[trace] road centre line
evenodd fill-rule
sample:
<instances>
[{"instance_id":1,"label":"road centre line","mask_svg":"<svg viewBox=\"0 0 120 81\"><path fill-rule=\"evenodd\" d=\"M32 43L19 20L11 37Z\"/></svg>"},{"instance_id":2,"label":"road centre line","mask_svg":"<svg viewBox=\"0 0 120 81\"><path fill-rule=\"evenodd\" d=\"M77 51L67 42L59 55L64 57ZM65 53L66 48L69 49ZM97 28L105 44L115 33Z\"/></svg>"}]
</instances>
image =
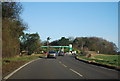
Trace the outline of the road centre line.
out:
<instances>
[{"instance_id":1,"label":"road centre line","mask_svg":"<svg viewBox=\"0 0 120 81\"><path fill-rule=\"evenodd\" d=\"M66 65L62 64L64 67L68 67Z\"/></svg>"},{"instance_id":2,"label":"road centre line","mask_svg":"<svg viewBox=\"0 0 120 81\"><path fill-rule=\"evenodd\" d=\"M83 77L83 75L74 70L70 68L68 69L80 76ZM61 63L61 61L58 62L60 63L65 67L67 67L65 64Z\"/></svg>"},{"instance_id":3,"label":"road centre line","mask_svg":"<svg viewBox=\"0 0 120 81\"><path fill-rule=\"evenodd\" d=\"M61 61L58 62L61 63Z\"/></svg>"},{"instance_id":4,"label":"road centre line","mask_svg":"<svg viewBox=\"0 0 120 81\"><path fill-rule=\"evenodd\" d=\"M84 76L82 75L76 71L72 69L69 69L78 75L82 77Z\"/></svg>"}]
</instances>

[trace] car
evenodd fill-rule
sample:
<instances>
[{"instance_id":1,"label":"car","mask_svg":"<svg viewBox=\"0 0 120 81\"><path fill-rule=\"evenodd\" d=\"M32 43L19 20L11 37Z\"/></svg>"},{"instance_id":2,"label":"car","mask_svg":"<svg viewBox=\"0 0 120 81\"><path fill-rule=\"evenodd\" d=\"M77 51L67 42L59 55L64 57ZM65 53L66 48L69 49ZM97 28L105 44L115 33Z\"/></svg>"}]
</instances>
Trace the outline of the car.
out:
<instances>
[{"instance_id":1,"label":"car","mask_svg":"<svg viewBox=\"0 0 120 81\"><path fill-rule=\"evenodd\" d=\"M64 56L65 52L63 51L59 51L58 54L58 56Z\"/></svg>"},{"instance_id":2,"label":"car","mask_svg":"<svg viewBox=\"0 0 120 81\"><path fill-rule=\"evenodd\" d=\"M44 53L42 54L46 55L49 53L44 51Z\"/></svg>"},{"instance_id":3,"label":"car","mask_svg":"<svg viewBox=\"0 0 120 81\"><path fill-rule=\"evenodd\" d=\"M66 55L69 55L71 53L67 52L66 51Z\"/></svg>"},{"instance_id":4,"label":"car","mask_svg":"<svg viewBox=\"0 0 120 81\"><path fill-rule=\"evenodd\" d=\"M57 52L55 51L49 51L47 54L47 58L56 58L57 54Z\"/></svg>"}]
</instances>

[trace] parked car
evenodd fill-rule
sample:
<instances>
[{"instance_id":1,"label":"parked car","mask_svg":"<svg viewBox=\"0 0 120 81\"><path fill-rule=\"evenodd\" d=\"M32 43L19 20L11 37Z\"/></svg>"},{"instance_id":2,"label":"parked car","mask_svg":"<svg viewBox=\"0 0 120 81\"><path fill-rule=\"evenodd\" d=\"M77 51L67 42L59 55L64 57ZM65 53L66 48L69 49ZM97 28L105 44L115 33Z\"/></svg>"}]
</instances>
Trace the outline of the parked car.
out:
<instances>
[{"instance_id":1,"label":"parked car","mask_svg":"<svg viewBox=\"0 0 120 81\"><path fill-rule=\"evenodd\" d=\"M63 51L59 51L58 54L58 56L64 56L65 54L65 52Z\"/></svg>"},{"instance_id":2,"label":"parked car","mask_svg":"<svg viewBox=\"0 0 120 81\"><path fill-rule=\"evenodd\" d=\"M57 54L57 52L55 51L49 51L47 55L47 58L56 58Z\"/></svg>"}]
</instances>

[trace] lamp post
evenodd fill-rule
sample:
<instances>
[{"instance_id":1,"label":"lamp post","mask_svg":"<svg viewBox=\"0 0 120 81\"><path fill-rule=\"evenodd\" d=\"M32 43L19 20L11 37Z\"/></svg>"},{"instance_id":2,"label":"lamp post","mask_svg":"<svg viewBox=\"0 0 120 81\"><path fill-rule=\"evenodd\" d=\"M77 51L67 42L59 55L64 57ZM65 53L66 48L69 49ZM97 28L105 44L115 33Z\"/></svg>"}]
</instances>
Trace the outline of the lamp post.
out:
<instances>
[{"instance_id":1,"label":"lamp post","mask_svg":"<svg viewBox=\"0 0 120 81\"><path fill-rule=\"evenodd\" d=\"M52 38L48 37L47 38L47 42L48 50L48 52L50 47L49 46L49 40Z\"/></svg>"},{"instance_id":2,"label":"lamp post","mask_svg":"<svg viewBox=\"0 0 120 81\"><path fill-rule=\"evenodd\" d=\"M69 52L73 53L72 52L72 44L69 44Z\"/></svg>"}]
</instances>

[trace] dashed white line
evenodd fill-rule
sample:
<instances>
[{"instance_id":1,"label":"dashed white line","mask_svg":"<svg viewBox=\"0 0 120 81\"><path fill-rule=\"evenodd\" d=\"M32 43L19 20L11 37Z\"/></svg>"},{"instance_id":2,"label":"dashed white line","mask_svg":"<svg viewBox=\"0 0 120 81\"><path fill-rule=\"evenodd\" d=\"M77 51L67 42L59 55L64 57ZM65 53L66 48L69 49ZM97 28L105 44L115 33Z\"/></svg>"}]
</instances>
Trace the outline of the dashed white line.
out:
<instances>
[{"instance_id":1,"label":"dashed white line","mask_svg":"<svg viewBox=\"0 0 120 81\"><path fill-rule=\"evenodd\" d=\"M68 69L80 76L83 77L83 75L74 70L70 68ZM61 63L61 61L58 62L63 65L65 67L67 67L65 64Z\"/></svg>"},{"instance_id":2,"label":"dashed white line","mask_svg":"<svg viewBox=\"0 0 120 81\"><path fill-rule=\"evenodd\" d=\"M61 61L58 62L61 63Z\"/></svg>"},{"instance_id":3,"label":"dashed white line","mask_svg":"<svg viewBox=\"0 0 120 81\"><path fill-rule=\"evenodd\" d=\"M64 67L68 67L66 65L62 64Z\"/></svg>"},{"instance_id":4,"label":"dashed white line","mask_svg":"<svg viewBox=\"0 0 120 81\"><path fill-rule=\"evenodd\" d=\"M59 63L63 65L64 67L68 67L62 63L61 62L60 60Z\"/></svg>"},{"instance_id":5,"label":"dashed white line","mask_svg":"<svg viewBox=\"0 0 120 81\"><path fill-rule=\"evenodd\" d=\"M82 75L76 71L72 69L69 69L78 75L82 77L84 76Z\"/></svg>"}]
</instances>

